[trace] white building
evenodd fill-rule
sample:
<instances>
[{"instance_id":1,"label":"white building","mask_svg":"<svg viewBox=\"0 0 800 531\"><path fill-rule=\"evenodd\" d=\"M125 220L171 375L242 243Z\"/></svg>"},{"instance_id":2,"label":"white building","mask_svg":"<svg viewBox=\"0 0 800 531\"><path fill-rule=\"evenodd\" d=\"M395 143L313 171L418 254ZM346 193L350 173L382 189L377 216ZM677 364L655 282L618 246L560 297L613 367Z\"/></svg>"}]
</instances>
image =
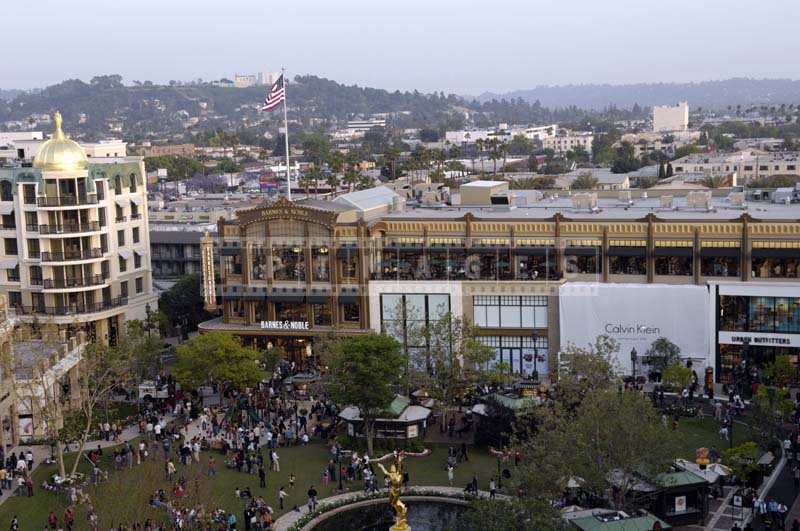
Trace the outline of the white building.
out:
<instances>
[{"instance_id":1,"label":"white building","mask_svg":"<svg viewBox=\"0 0 800 531\"><path fill-rule=\"evenodd\" d=\"M2 216L0 262L0 293L8 296L9 304L21 320L46 320L69 330L84 330L90 338L102 341L114 341L123 330L125 319L145 319L147 305L156 310L156 299L152 292L145 171L142 157L95 157L90 164L85 148L66 137L61 127L61 117L57 112L53 137L38 146L32 167L0 167L0 212Z\"/></svg>"},{"instance_id":2,"label":"white building","mask_svg":"<svg viewBox=\"0 0 800 531\"><path fill-rule=\"evenodd\" d=\"M675 175L686 173L700 173L710 176L727 176L736 174L740 184L745 184L750 180L775 175L791 175L800 176L800 152L768 152L756 150L745 150L734 153L720 154L699 153L686 156L671 162Z\"/></svg>"},{"instance_id":3,"label":"white building","mask_svg":"<svg viewBox=\"0 0 800 531\"><path fill-rule=\"evenodd\" d=\"M587 153L591 155L594 136L592 132L575 132L562 129L557 136L545 138L543 141L543 148L552 150L558 155L563 155L570 151L578 149L582 149Z\"/></svg>"},{"instance_id":4,"label":"white building","mask_svg":"<svg viewBox=\"0 0 800 531\"><path fill-rule=\"evenodd\" d=\"M674 106L653 106L653 132L685 131L688 129L689 113L688 102L684 101Z\"/></svg>"},{"instance_id":5,"label":"white building","mask_svg":"<svg viewBox=\"0 0 800 531\"><path fill-rule=\"evenodd\" d=\"M245 74L235 74L234 79L234 87L239 88L244 88L251 87L256 85L258 81L257 75Z\"/></svg>"},{"instance_id":6,"label":"white building","mask_svg":"<svg viewBox=\"0 0 800 531\"><path fill-rule=\"evenodd\" d=\"M477 140L485 141L496 138L503 142L509 142L516 136L522 136L530 140L542 142L557 135L559 130L557 124L552 124L544 126L526 127L514 127L510 128L505 124L500 124L497 128L476 130L467 130L447 131L445 134L445 141L455 145L470 144L474 144Z\"/></svg>"}]
</instances>

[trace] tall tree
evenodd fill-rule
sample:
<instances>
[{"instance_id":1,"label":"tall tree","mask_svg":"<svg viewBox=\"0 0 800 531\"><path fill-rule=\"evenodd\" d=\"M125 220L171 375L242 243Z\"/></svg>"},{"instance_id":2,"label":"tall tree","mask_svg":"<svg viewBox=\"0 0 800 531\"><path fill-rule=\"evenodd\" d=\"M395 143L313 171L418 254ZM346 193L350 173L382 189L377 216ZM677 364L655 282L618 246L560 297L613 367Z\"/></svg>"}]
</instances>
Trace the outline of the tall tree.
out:
<instances>
[{"instance_id":1,"label":"tall tree","mask_svg":"<svg viewBox=\"0 0 800 531\"><path fill-rule=\"evenodd\" d=\"M334 345L330 358L331 390L334 400L342 406L351 405L357 407L364 424L368 453L373 456L374 425L375 419L388 408L395 396L395 388L399 383L402 371L406 364L406 356L402 353L400 345L395 339L385 335L368 334L342 340Z\"/></svg>"},{"instance_id":2,"label":"tall tree","mask_svg":"<svg viewBox=\"0 0 800 531\"><path fill-rule=\"evenodd\" d=\"M193 274L182 277L167 291L159 297L159 307L172 325L181 328L182 335L186 338L190 331L196 330L199 323L209 316L203 306L201 279L199 274Z\"/></svg>"},{"instance_id":3,"label":"tall tree","mask_svg":"<svg viewBox=\"0 0 800 531\"><path fill-rule=\"evenodd\" d=\"M186 389L196 389L207 384L217 384L226 389L242 390L257 385L265 375L258 362L263 357L257 349L243 345L241 338L227 332L211 332L198 335L177 348L177 360L173 371L178 382Z\"/></svg>"}]
</instances>

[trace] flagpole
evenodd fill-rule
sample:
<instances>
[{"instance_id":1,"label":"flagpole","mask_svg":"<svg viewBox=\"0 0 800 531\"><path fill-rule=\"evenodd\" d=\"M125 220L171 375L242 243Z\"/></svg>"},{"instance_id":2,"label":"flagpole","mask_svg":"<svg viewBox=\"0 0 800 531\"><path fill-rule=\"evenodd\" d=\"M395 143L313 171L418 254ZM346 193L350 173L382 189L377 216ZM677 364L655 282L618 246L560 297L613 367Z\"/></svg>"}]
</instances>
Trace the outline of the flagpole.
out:
<instances>
[{"instance_id":1,"label":"flagpole","mask_svg":"<svg viewBox=\"0 0 800 531\"><path fill-rule=\"evenodd\" d=\"M283 67L282 72L284 89L283 108L284 112L285 132L285 144L286 164L287 168L286 172L287 182L287 199L291 202L291 185L290 162L288 132L287 96L287 86L288 84L285 75L285 69Z\"/></svg>"}]
</instances>

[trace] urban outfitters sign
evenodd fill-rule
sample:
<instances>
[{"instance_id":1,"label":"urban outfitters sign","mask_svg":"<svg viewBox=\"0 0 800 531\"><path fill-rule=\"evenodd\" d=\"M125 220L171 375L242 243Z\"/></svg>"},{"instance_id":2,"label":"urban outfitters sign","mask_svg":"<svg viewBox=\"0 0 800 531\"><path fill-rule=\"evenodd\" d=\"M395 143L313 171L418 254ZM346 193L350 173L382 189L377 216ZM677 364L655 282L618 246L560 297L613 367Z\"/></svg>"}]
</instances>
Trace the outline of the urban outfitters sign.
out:
<instances>
[{"instance_id":1,"label":"urban outfitters sign","mask_svg":"<svg viewBox=\"0 0 800 531\"><path fill-rule=\"evenodd\" d=\"M284 330L309 330L309 323L306 321L261 321L261 329Z\"/></svg>"},{"instance_id":2,"label":"urban outfitters sign","mask_svg":"<svg viewBox=\"0 0 800 531\"><path fill-rule=\"evenodd\" d=\"M631 352L635 347L639 360L656 340L663 336L681 348L681 357L705 360L705 366L710 365L709 357L711 336L709 313L710 296L706 287L687 285L666 285L568 283L561 286L559 292L560 334L562 351L570 344L584 348L601 335L609 336L620 343L620 350L616 355L616 363L622 374L631 374ZM641 374L647 369L638 365L636 374ZM698 372L703 368L696 365Z\"/></svg>"}]
</instances>

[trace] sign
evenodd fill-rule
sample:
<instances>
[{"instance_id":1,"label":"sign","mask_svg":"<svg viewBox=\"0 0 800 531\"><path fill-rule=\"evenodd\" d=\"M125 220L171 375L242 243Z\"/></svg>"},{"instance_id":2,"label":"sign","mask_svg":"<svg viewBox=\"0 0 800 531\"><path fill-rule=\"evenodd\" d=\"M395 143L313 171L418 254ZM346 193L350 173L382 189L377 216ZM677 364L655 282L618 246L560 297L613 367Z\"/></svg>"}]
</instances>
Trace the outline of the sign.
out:
<instances>
[{"instance_id":1,"label":"sign","mask_svg":"<svg viewBox=\"0 0 800 531\"><path fill-rule=\"evenodd\" d=\"M724 344L743 345L747 343L752 346L771 346L794 347L800 347L800 334L775 334L765 333L739 332L719 331L719 343Z\"/></svg>"},{"instance_id":2,"label":"sign","mask_svg":"<svg viewBox=\"0 0 800 531\"><path fill-rule=\"evenodd\" d=\"M309 321L287 321L261 321L261 329L287 330L309 330Z\"/></svg>"},{"instance_id":3,"label":"sign","mask_svg":"<svg viewBox=\"0 0 800 531\"><path fill-rule=\"evenodd\" d=\"M711 335L709 311L711 301L707 287L690 285L575 283L562 284L559 289L560 339L561 348L565 349L569 344L584 347L595 342L598 336L607 335L621 344L614 363L622 374L631 374L631 352L634 348L641 358L658 338L664 337L678 346L682 357L701 361L697 370L713 365L709 358Z\"/></svg>"},{"instance_id":4,"label":"sign","mask_svg":"<svg viewBox=\"0 0 800 531\"><path fill-rule=\"evenodd\" d=\"M742 507L743 505L743 501L742 496L736 494L733 498L733 506L736 507Z\"/></svg>"},{"instance_id":5,"label":"sign","mask_svg":"<svg viewBox=\"0 0 800 531\"><path fill-rule=\"evenodd\" d=\"M675 512L678 513L686 512L686 496L676 496L675 501Z\"/></svg>"},{"instance_id":6,"label":"sign","mask_svg":"<svg viewBox=\"0 0 800 531\"><path fill-rule=\"evenodd\" d=\"M418 426L416 425L409 425L407 428L407 438L410 438L409 439L418 437L419 433L418 432Z\"/></svg>"}]
</instances>

